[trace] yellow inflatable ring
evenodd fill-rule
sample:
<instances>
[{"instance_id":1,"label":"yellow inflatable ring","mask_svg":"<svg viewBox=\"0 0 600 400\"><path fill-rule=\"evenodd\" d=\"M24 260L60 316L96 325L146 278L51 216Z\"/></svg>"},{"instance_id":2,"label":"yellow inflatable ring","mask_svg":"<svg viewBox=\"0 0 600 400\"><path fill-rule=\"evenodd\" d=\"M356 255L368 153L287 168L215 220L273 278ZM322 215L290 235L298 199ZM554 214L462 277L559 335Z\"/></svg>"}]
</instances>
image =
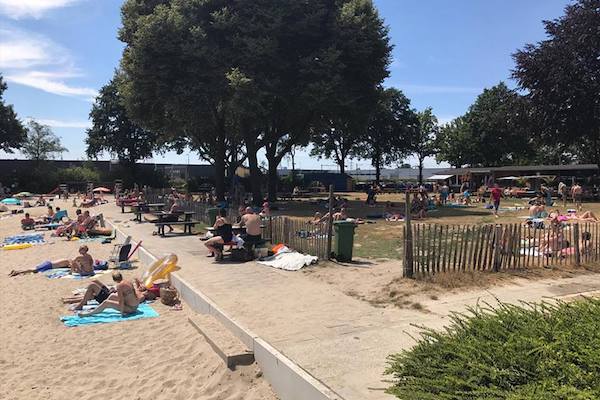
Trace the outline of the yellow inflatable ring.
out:
<instances>
[{"instance_id":1,"label":"yellow inflatable ring","mask_svg":"<svg viewBox=\"0 0 600 400\"><path fill-rule=\"evenodd\" d=\"M30 243L22 243L20 244L12 244L3 246L3 249L6 250L15 250L28 248L34 246Z\"/></svg>"},{"instance_id":2,"label":"yellow inflatable ring","mask_svg":"<svg viewBox=\"0 0 600 400\"><path fill-rule=\"evenodd\" d=\"M170 273L176 268L178 259L176 255L170 254L166 256L159 259L150 266L147 271L143 274L142 279L145 287L149 289L153 287L153 282L159 279L167 279Z\"/></svg>"}]
</instances>

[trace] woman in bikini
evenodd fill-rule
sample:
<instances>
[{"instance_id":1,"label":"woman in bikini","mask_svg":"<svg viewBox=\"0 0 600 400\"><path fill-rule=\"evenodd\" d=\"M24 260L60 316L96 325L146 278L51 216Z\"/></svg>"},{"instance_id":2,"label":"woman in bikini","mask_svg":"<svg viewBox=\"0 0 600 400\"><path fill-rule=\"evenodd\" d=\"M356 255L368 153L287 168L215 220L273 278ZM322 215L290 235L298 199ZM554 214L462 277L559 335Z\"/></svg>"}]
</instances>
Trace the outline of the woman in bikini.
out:
<instances>
[{"instance_id":1,"label":"woman in bikini","mask_svg":"<svg viewBox=\"0 0 600 400\"><path fill-rule=\"evenodd\" d=\"M225 209L221 208L219 211L219 215L215 222L214 226L215 232L215 236L205 242L205 246L209 249L211 253L207 256L210 257L215 256L216 260L221 260L223 256L222 257L223 244L231 241L233 237L232 229L232 225L228 221L226 217L227 213Z\"/></svg>"},{"instance_id":2,"label":"woman in bikini","mask_svg":"<svg viewBox=\"0 0 600 400\"><path fill-rule=\"evenodd\" d=\"M81 312L77 314L81 317L85 317L97 314L108 308L111 308L120 311L123 316L136 312L141 300L137 296L133 283L127 280L124 280L120 272L113 272L112 277L114 282L117 283L116 288L116 293L112 294L96 308L88 312Z\"/></svg>"}]
</instances>

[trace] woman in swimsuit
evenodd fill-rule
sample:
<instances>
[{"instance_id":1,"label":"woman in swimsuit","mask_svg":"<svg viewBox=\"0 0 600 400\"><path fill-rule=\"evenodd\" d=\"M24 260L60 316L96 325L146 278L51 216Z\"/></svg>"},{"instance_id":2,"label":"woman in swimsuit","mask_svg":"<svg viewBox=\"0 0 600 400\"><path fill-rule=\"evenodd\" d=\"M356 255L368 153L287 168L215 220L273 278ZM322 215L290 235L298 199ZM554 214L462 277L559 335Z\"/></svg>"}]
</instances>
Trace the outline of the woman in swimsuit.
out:
<instances>
[{"instance_id":1,"label":"woman in swimsuit","mask_svg":"<svg viewBox=\"0 0 600 400\"><path fill-rule=\"evenodd\" d=\"M210 257L215 256L216 260L221 260L223 256L222 251L224 243L227 243L231 241L233 237L232 228L226 217L227 213L225 209L221 208L219 211L219 216L216 220L214 226L215 232L215 236L205 242L205 246L212 252L207 256Z\"/></svg>"},{"instance_id":2,"label":"woman in swimsuit","mask_svg":"<svg viewBox=\"0 0 600 400\"><path fill-rule=\"evenodd\" d=\"M81 317L85 317L97 314L108 308L111 308L120 311L123 316L134 313L137 309L140 303L140 300L136 294L134 286L130 281L124 280L120 272L113 272L112 279L117 283L116 290L116 294L110 294L106 300L101 303L98 307L91 311L77 313Z\"/></svg>"}]
</instances>

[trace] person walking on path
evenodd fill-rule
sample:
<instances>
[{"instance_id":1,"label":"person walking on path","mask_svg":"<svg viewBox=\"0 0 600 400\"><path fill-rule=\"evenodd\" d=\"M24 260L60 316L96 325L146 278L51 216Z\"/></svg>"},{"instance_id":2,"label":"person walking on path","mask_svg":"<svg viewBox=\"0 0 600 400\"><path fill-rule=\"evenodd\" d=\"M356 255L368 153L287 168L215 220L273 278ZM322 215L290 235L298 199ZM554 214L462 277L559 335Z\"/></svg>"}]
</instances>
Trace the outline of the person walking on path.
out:
<instances>
[{"instance_id":1,"label":"person walking on path","mask_svg":"<svg viewBox=\"0 0 600 400\"><path fill-rule=\"evenodd\" d=\"M491 198L493 203L494 213L495 217L498 218L498 211L501 199L503 197L503 193L498 184L495 184L491 191Z\"/></svg>"},{"instance_id":2,"label":"person walking on path","mask_svg":"<svg viewBox=\"0 0 600 400\"><path fill-rule=\"evenodd\" d=\"M559 196L560 196L563 203L563 208L566 208L567 198L567 187L565 183L561 181L558 186L558 188Z\"/></svg>"}]
</instances>

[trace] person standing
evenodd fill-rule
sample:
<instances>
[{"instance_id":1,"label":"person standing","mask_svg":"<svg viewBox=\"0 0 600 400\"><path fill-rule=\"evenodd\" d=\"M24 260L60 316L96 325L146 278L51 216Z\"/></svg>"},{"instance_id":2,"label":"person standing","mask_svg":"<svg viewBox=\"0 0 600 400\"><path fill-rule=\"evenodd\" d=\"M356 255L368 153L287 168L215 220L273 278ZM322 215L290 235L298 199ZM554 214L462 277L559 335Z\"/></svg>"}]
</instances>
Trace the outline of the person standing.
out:
<instances>
[{"instance_id":1,"label":"person standing","mask_svg":"<svg viewBox=\"0 0 600 400\"><path fill-rule=\"evenodd\" d=\"M443 185L440 189L440 194L441 204L446 206L449 193L449 186L448 186L445 181Z\"/></svg>"},{"instance_id":2,"label":"person standing","mask_svg":"<svg viewBox=\"0 0 600 400\"><path fill-rule=\"evenodd\" d=\"M565 183L561 181L562 182L559 182L558 188L559 196L560 196L563 203L563 208L566 208L567 198L567 187Z\"/></svg>"},{"instance_id":3,"label":"person standing","mask_svg":"<svg viewBox=\"0 0 600 400\"><path fill-rule=\"evenodd\" d=\"M582 203L583 191L582 187L576 182L572 186L571 190L571 194L575 205L578 211L581 211L582 207Z\"/></svg>"},{"instance_id":4,"label":"person standing","mask_svg":"<svg viewBox=\"0 0 600 400\"><path fill-rule=\"evenodd\" d=\"M503 193L498 184L495 184L491 191L491 197L493 204L494 211L494 215L498 218L498 211L501 199L503 197Z\"/></svg>"}]
</instances>

